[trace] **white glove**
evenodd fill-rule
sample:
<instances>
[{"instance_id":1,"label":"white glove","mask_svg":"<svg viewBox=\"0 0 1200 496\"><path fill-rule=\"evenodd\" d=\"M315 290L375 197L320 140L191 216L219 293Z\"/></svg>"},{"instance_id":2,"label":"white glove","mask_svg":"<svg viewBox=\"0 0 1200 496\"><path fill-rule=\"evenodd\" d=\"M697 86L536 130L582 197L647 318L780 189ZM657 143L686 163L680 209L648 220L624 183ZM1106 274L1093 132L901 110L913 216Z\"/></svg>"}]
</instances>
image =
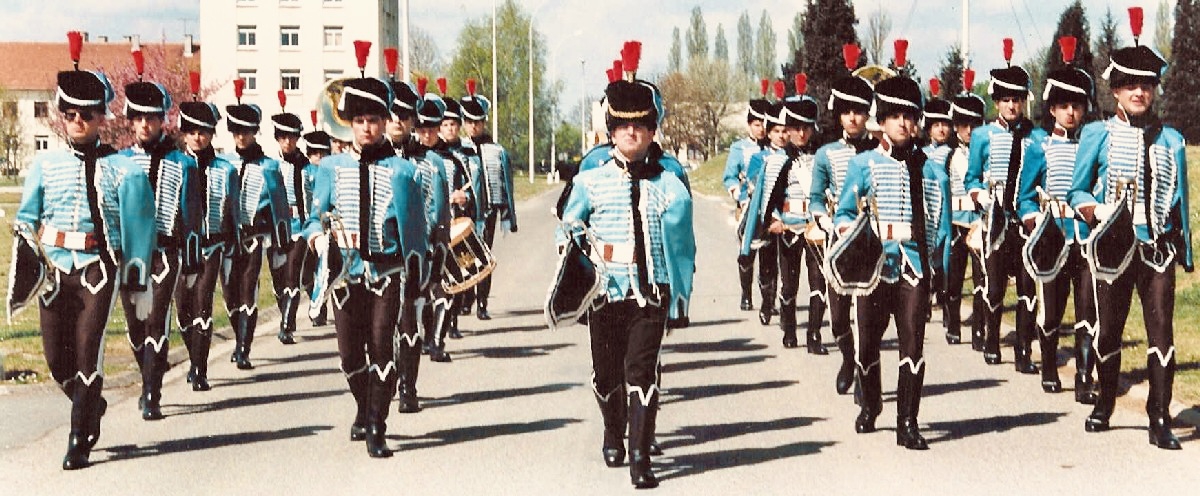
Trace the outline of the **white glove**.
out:
<instances>
[{"instance_id":1,"label":"white glove","mask_svg":"<svg viewBox=\"0 0 1200 496\"><path fill-rule=\"evenodd\" d=\"M269 261L272 269L277 269L283 266L287 261L287 253L281 249L269 250Z\"/></svg>"},{"instance_id":2,"label":"white glove","mask_svg":"<svg viewBox=\"0 0 1200 496\"><path fill-rule=\"evenodd\" d=\"M820 215L822 216L817 216L817 222L819 227L827 232L832 232L833 228L833 224L831 218L825 215Z\"/></svg>"},{"instance_id":3,"label":"white glove","mask_svg":"<svg viewBox=\"0 0 1200 496\"><path fill-rule=\"evenodd\" d=\"M184 282L187 288L190 289L194 287L199 274L192 274L184 276Z\"/></svg>"},{"instance_id":4,"label":"white glove","mask_svg":"<svg viewBox=\"0 0 1200 496\"><path fill-rule=\"evenodd\" d=\"M143 291L130 292L130 299L134 306L136 320L141 321L145 321L150 315L153 304L153 291L149 288Z\"/></svg>"},{"instance_id":5,"label":"white glove","mask_svg":"<svg viewBox=\"0 0 1200 496\"><path fill-rule=\"evenodd\" d=\"M728 189L728 192L731 198L732 198L736 201L738 197L737 193L739 188L735 186Z\"/></svg>"},{"instance_id":6,"label":"white glove","mask_svg":"<svg viewBox=\"0 0 1200 496\"><path fill-rule=\"evenodd\" d=\"M330 242L327 234L319 234L309 239L310 248L319 255L324 255L328 253Z\"/></svg>"},{"instance_id":7,"label":"white glove","mask_svg":"<svg viewBox=\"0 0 1200 496\"><path fill-rule=\"evenodd\" d=\"M981 191L976 194L975 201L985 210L990 207L993 200L989 191Z\"/></svg>"},{"instance_id":8,"label":"white glove","mask_svg":"<svg viewBox=\"0 0 1200 496\"><path fill-rule=\"evenodd\" d=\"M1098 204L1093 211L1093 214L1097 221L1103 222L1112 216L1116 210L1116 206L1109 204Z\"/></svg>"}]
</instances>

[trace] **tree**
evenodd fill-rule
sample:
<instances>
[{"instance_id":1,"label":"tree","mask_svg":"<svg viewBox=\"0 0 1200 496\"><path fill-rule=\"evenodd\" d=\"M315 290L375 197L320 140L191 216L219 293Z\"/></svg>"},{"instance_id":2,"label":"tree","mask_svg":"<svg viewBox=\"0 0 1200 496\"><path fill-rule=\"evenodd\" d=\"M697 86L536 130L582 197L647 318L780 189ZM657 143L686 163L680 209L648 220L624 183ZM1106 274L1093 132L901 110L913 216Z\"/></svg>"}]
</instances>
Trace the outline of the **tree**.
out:
<instances>
[{"instance_id":1,"label":"tree","mask_svg":"<svg viewBox=\"0 0 1200 496\"><path fill-rule=\"evenodd\" d=\"M775 48L777 39L772 26L771 17L766 9L764 9L761 16L756 39L756 61L755 65L756 73L762 78L772 79L777 77L777 60Z\"/></svg>"},{"instance_id":2,"label":"tree","mask_svg":"<svg viewBox=\"0 0 1200 496\"><path fill-rule=\"evenodd\" d=\"M442 60L435 41L430 33L418 26L410 26L410 41L411 45L410 56L413 73L436 74L442 72Z\"/></svg>"},{"instance_id":3,"label":"tree","mask_svg":"<svg viewBox=\"0 0 1200 496\"><path fill-rule=\"evenodd\" d=\"M1164 106L1159 106L1163 111L1164 121L1179 130L1190 143L1200 142L1200 121L1196 117L1200 112L1200 99L1196 98L1200 91L1200 81L1195 76L1200 69L1200 9L1200 0L1177 0L1175 11L1175 21L1172 48L1174 60L1168 69L1163 86L1164 93L1167 98Z\"/></svg>"},{"instance_id":4,"label":"tree","mask_svg":"<svg viewBox=\"0 0 1200 496\"><path fill-rule=\"evenodd\" d=\"M714 43L714 59L727 62L729 61L729 53L728 44L721 24L718 24L717 32Z\"/></svg>"},{"instance_id":5,"label":"tree","mask_svg":"<svg viewBox=\"0 0 1200 496\"><path fill-rule=\"evenodd\" d=\"M938 72L938 76L942 88L941 93L942 97L947 99L957 95L963 92L963 84L964 60L962 54L961 48L957 43L949 48L944 56L942 64Z\"/></svg>"},{"instance_id":6,"label":"tree","mask_svg":"<svg viewBox=\"0 0 1200 496\"><path fill-rule=\"evenodd\" d=\"M546 64L547 48L544 36L534 28L532 51L529 46L530 14L516 0L504 0L497 10L496 35L498 46L507 48L497 51L497 104L501 144L506 146L514 167L529 166L528 146L530 137L528 126L529 106L528 86L530 81L529 63L532 56L534 96L533 101L534 116L535 158L545 157L549 149L552 110L556 102L553 86L547 78ZM482 16L466 21L458 37L458 49L452 58L446 74L451 83L450 96L461 96L465 91L463 81L471 77L478 81L477 93L489 95L491 86L491 16Z\"/></svg>"},{"instance_id":7,"label":"tree","mask_svg":"<svg viewBox=\"0 0 1200 496\"><path fill-rule=\"evenodd\" d=\"M1172 27L1171 11L1169 6L1167 0L1160 0L1157 9L1155 30L1153 47L1168 61L1172 61L1172 39L1171 35Z\"/></svg>"},{"instance_id":8,"label":"tree","mask_svg":"<svg viewBox=\"0 0 1200 496\"><path fill-rule=\"evenodd\" d=\"M22 166L29 151L22 141L24 131L16 103L4 88L0 86L0 175L15 178Z\"/></svg>"},{"instance_id":9,"label":"tree","mask_svg":"<svg viewBox=\"0 0 1200 496\"><path fill-rule=\"evenodd\" d=\"M726 61L716 60L693 59L685 71L665 74L656 81L663 94L666 117L660 130L664 146L677 150L685 146L700 151L705 160L720 147L724 145L719 139L727 133L720 127L721 119L728 115L733 105L744 100L750 83L746 75L734 70Z\"/></svg>"},{"instance_id":10,"label":"tree","mask_svg":"<svg viewBox=\"0 0 1200 496\"><path fill-rule=\"evenodd\" d=\"M1100 32L1095 40L1096 52L1093 58L1093 67L1100 68L1107 68L1110 62L1111 53L1122 45L1118 30L1118 26L1110 7L1106 9L1106 13L1101 23ZM1111 115L1115 110L1115 102L1111 95L1111 90L1107 81L1095 73L1097 102L1099 109L1103 115Z\"/></svg>"},{"instance_id":11,"label":"tree","mask_svg":"<svg viewBox=\"0 0 1200 496\"><path fill-rule=\"evenodd\" d=\"M788 54L802 53L803 49L803 26L804 18L802 12L798 12L794 15L792 24L788 32Z\"/></svg>"},{"instance_id":12,"label":"tree","mask_svg":"<svg viewBox=\"0 0 1200 496\"><path fill-rule=\"evenodd\" d=\"M692 8L691 14L690 23L686 33L686 43L688 50L689 64L692 59L700 58L703 59L708 57L708 43L707 30L701 9L698 5Z\"/></svg>"},{"instance_id":13,"label":"tree","mask_svg":"<svg viewBox=\"0 0 1200 496\"><path fill-rule=\"evenodd\" d=\"M740 16L737 25L737 69L744 74L752 74L754 69L754 36L753 29L748 12L744 10Z\"/></svg>"},{"instance_id":14,"label":"tree","mask_svg":"<svg viewBox=\"0 0 1200 496\"><path fill-rule=\"evenodd\" d=\"M858 42L854 26L858 23L852 2L845 0L809 0L805 11L802 31L803 35L803 54L793 54L793 59L799 59L800 64L793 63L785 67L784 80L791 80L796 72L805 72L808 77L809 95L819 102L827 102L832 82L847 75L842 56L842 44ZM837 133L836 116L832 116L827 112L821 112L821 128L831 133Z\"/></svg>"},{"instance_id":15,"label":"tree","mask_svg":"<svg viewBox=\"0 0 1200 496\"><path fill-rule=\"evenodd\" d=\"M1042 76L1065 67L1058 41L1065 36L1072 36L1076 38L1076 47L1073 65L1081 69L1094 78L1098 76L1094 63L1095 57L1091 48L1091 36L1085 10L1080 1L1076 0L1062 12L1054 35L1051 39L1052 45L1045 51L1044 62L1040 67L1044 68ZM1044 77L1032 78L1034 71L1038 66L1031 64L1029 70L1036 89L1035 94L1040 95L1040 88L1044 86Z\"/></svg>"},{"instance_id":16,"label":"tree","mask_svg":"<svg viewBox=\"0 0 1200 496\"><path fill-rule=\"evenodd\" d=\"M676 72L682 69L682 51L680 35L680 31L678 27L674 27L672 34L672 41L668 55L668 72Z\"/></svg>"},{"instance_id":17,"label":"tree","mask_svg":"<svg viewBox=\"0 0 1200 496\"><path fill-rule=\"evenodd\" d=\"M892 22L889 15L880 9L870 15L867 22L866 31L863 36L864 52L870 57L870 63L875 64L882 65L887 56L888 46L888 39L890 35L892 27Z\"/></svg>"}]
</instances>

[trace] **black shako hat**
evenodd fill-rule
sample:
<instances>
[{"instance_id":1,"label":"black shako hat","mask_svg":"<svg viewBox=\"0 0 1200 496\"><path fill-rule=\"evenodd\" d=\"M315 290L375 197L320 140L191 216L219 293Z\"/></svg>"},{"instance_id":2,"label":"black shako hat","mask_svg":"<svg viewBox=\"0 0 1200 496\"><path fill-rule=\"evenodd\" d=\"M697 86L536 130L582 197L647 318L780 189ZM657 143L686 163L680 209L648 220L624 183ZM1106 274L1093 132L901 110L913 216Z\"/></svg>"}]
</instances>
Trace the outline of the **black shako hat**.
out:
<instances>
[{"instance_id":1,"label":"black shako hat","mask_svg":"<svg viewBox=\"0 0 1200 496\"><path fill-rule=\"evenodd\" d=\"M939 121L951 121L951 102L938 98L932 98L925 103L923 116L926 125Z\"/></svg>"},{"instance_id":2,"label":"black shako hat","mask_svg":"<svg viewBox=\"0 0 1200 496\"><path fill-rule=\"evenodd\" d=\"M1030 77L1024 69L1018 66L1012 66L1004 68L991 70L990 74L992 78L989 84L988 93L995 100L1006 98L1028 99L1030 95Z\"/></svg>"},{"instance_id":3,"label":"black shako hat","mask_svg":"<svg viewBox=\"0 0 1200 496\"><path fill-rule=\"evenodd\" d=\"M1112 52L1110 59L1110 64L1103 74L1104 78L1108 80L1110 87L1117 88L1132 84L1148 84L1156 86L1160 84L1162 75L1168 66L1167 62L1154 50L1144 45L1122 48Z\"/></svg>"},{"instance_id":4,"label":"black shako hat","mask_svg":"<svg viewBox=\"0 0 1200 496\"><path fill-rule=\"evenodd\" d=\"M303 135L303 139L306 144L306 155L310 155L316 153L330 154L331 150L331 140L330 135L323 131L318 130Z\"/></svg>"},{"instance_id":5,"label":"black shako hat","mask_svg":"<svg viewBox=\"0 0 1200 496\"><path fill-rule=\"evenodd\" d=\"M71 109L82 109L91 110L101 113L107 113L107 104L113 100L115 94L104 73L89 71L72 70L57 73L57 89L56 98L57 106L60 111Z\"/></svg>"},{"instance_id":6,"label":"black shako hat","mask_svg":"<svg viewBox=\"0 0 1200 496\"><path fill-rule=\"evenodd\" d=\"M1051 72L1048 76L1042 96L1047 107L1052 105L1069 102L1076 102L1088 105L1094 95L1094 84L1092 78L1085 72L1078 68L1072 67L1068 67Z\"/></svg>"},{"instance_id":7,"label":"black shako hat","mask_svg":"<svg viewBox=\"0 0 1200 496\"><path fill-rule=\"evenodd\" d=\"M421 103L421 98L411 84L403 81L391 81L393 96L391 107L391 112L401 119L411 116L415 116Z\"/></svg>"},{"instance_id":8,"label":"black shako hat","mask_svg":"<svg viewBox=\"0 0 1200 496\"><path fill-rule=\"evenodd\" d=\"M605 90L605 97L608 103L606 118L607 128L610 132L621 124L630 123L642 125L655 132L663 114L661 94L656 86L648 82L640 80L629 81L622 79L610 83Z\"/></svg>"},{"instance_id":9,"label":"black shako hat","mask_svg":"<svg viewBox=\"0 0 1200 496\"><path fill-rule=\"evenodd\" d=\"M789 97L783 101L784 111L784 125L790 127L798 127L805 124L815 126L819 115L819 106L814 99L806 95L799 95Z\"/></svg>"},{"instance_id":10,"label":"black shako hat","mask_svg":"<svg viewBox=\"0 0 1200 496\"><path fill-rule=\"evenodd\" d=\"M765 99L751 99L749 102L749 107L747 115L747 123L755 121L765 121L767 112L770 110L770 102Z\"/></svg>"},{"instance_id":11,"label":"black shako hat","mask_svg":"<svg viewBox=\"0 0 1200 496\"><path fill-rule=\"evenodd\" d=\"M907 113L916 118L921 115L924 104L924 99L919 84L915 81L906 77L900 76L883 80L874 87L875 99L875 107L873 113L877 122L881 122L890 115L898 113Z\"/></svg>"},{"instance_id":12,"label":"black shako hat","mask_svg":"<svg viewBox=\"0 0 1200 496\"><path fill-rule=\"evenodd\" d=\"M764 126L768 131L777 126L784 126L786 123L786 107L784 101L780 100L770 104L765 114Z\"/></svg>"},{"instance_id":13,"label":"black shako hat","mask_svg":"<svg viewBox=\"0 0 1200 496\"><path fill-rule=\"evenodd\" d=\"M487 120L490 109L490 103L486 98L481 95L469 95L461 99L459 103L460 104L461 116L464 120L475 121L483 121Z\"/></svg>"},{"instance_id":14,"label":"black shako hat","mask_svg":"<svg viewBox=\"0 0 1200 496\"><path fill-rule=\"evenodd\" d=\"M391 107L393 100L391 85L387 82L378 78L365 77L346 80L343 85L343 91L338 103L337 110L341 118L347 121L362 115L376 115L387 119L391 114Z\"/></svg>"},{"instance_id":15,"label":"black shako hat","mask_svg":"<svg viewBox=\"0 0 1200 496\"><path fill-rule=\"evenodd\" d=\"M443 111L443 120L454 120L462 122L461 107L459 103L451 97L452 98L442 98L445 107Z\"/></svg>"},{"instance_id":16,"label":"black shako hat","mask_svg":"<svg viewBox=\"0 0 1200 496\"><path fill-rule=\"evenodd\" d=\"M444 114L446 107L446 101L437 95L430 93L426 93L417 113L417 128L439 127L444 118Z\"/></svg>"},{"instance_id":17,"label":"black shako hat","mask_svg":"<svg viewBox=\"0 0 1200 496\"><path fill-rule=\"evenodd\" d=\"M284 135L292 135L298 137L302 134L303 125L301 119L294 114L284 112L271 117L275 129L274 134L276 139Z\"/></svg>"},{"instance_id":18,"label":"black shako hat","mask_svg":"<svg viewBox=\"0 0 1200 496\"><path fill-rule=\"evenodd\" d=\"M180 103L179 120L179 128L182 133L187 133L197 130L204 130L215 133L217 123L221 120L221 115L216 106L208 102L194 101Z\"/></svg>"},{"instance_id":19,"label":"black shako hat","mask_svg":"<svg viewBox=\"0 0 1200 496\"><path fill-rule=\"evenodd\" d=\"M950 115L952 123L956 125L961 124L969 124L973 126L980 126L984 121L985 104L982 98L972 93L964 93L953 98L950 105Z\"/></svg>"},{"instance_id":20,"label":"black shako hat","mask_svg":"<svg viewBox=\"0 0 1200 496\"><path fill-rule=\"evenodd\" d=\"M259 106L255 104L226 105L227 123L227 127L229 131L233 133L246 132L257 132L260 126L262 117L262 112Z\"/></svg>"},{"instance_id":21,"label":"black shako hat","mask_svg":"<svg viewBox=\"0 0 1200 496\"><path fill-rule=\"evenodd\" d=\"M172 101L170 95L160 83L137 81L124 86L125 99L124 114L129 118L142 114L158 115L162 116L172 107Z\"/></svg>"},{"instance_id":22,"label":"black shako hat","mask_svg":"<svg viewBox=\"0 0 1200 496\"><path fill-rule=\"evenodd\" d=\"M831 88L830 96L827 108L837 115L853 110L868 112L874 97L874 91L869 81L857 76L848 76L836 80Z\"/></svg>"}]
</instances>

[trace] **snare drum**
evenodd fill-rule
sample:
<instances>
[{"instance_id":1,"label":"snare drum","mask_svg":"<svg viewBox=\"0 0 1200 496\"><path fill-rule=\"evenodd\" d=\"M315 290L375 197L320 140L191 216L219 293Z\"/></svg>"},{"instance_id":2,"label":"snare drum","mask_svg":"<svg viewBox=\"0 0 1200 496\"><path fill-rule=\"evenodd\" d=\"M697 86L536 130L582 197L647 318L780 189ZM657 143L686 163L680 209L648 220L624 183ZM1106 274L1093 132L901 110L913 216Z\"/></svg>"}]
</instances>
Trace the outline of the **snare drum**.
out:
<instances>
[{"instance_id":1,"label":"snare drum","mask_svg":"<svg viewBox=\"0 0 1200 496\"><path fill-rule=\"evenodd\" d=\"M455 294L468 290L489 276L496 267L496 263L487 246L474 230L473 226L474 222L468 217L460 217L453 220L450 227L450 258L443 269L444 279L442 283L443 287L448 294Z\"/></svg>"}]
</instances>

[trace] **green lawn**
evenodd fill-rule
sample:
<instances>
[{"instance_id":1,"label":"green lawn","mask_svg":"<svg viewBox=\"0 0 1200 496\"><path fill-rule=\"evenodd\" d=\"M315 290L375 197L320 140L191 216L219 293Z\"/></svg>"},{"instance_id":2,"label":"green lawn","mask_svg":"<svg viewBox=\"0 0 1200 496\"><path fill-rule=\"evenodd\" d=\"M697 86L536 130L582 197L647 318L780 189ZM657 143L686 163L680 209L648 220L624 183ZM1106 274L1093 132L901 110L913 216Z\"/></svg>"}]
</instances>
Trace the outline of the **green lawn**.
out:
<instances>
[{"instance_id":1,"label":"green lawn","mask_svg":"<svg viewBox=\"0 0 1200 496\"><path fill-rule=\"evenodd\" d=\"M514 170L514 183L515 197L517 201L522 201L536 196L548 190L558 188L562 184L548 184L544 175L537 175L534 182L530 183L527 170Z\"/></svg>"},{"instance_id":2,"label":"green lawn","mask_svg":"<svg viewBox=\"0 0 1200 496\"><path fill-rule=\"evenodd\" d=\"M728 193L723 185L722 177L724 172L725 163L729 153L726 151L712 157L695 170L689 172L689 179L692 190L699 193L715 196L728 197Z\"/></svg>"}]
</instances>

